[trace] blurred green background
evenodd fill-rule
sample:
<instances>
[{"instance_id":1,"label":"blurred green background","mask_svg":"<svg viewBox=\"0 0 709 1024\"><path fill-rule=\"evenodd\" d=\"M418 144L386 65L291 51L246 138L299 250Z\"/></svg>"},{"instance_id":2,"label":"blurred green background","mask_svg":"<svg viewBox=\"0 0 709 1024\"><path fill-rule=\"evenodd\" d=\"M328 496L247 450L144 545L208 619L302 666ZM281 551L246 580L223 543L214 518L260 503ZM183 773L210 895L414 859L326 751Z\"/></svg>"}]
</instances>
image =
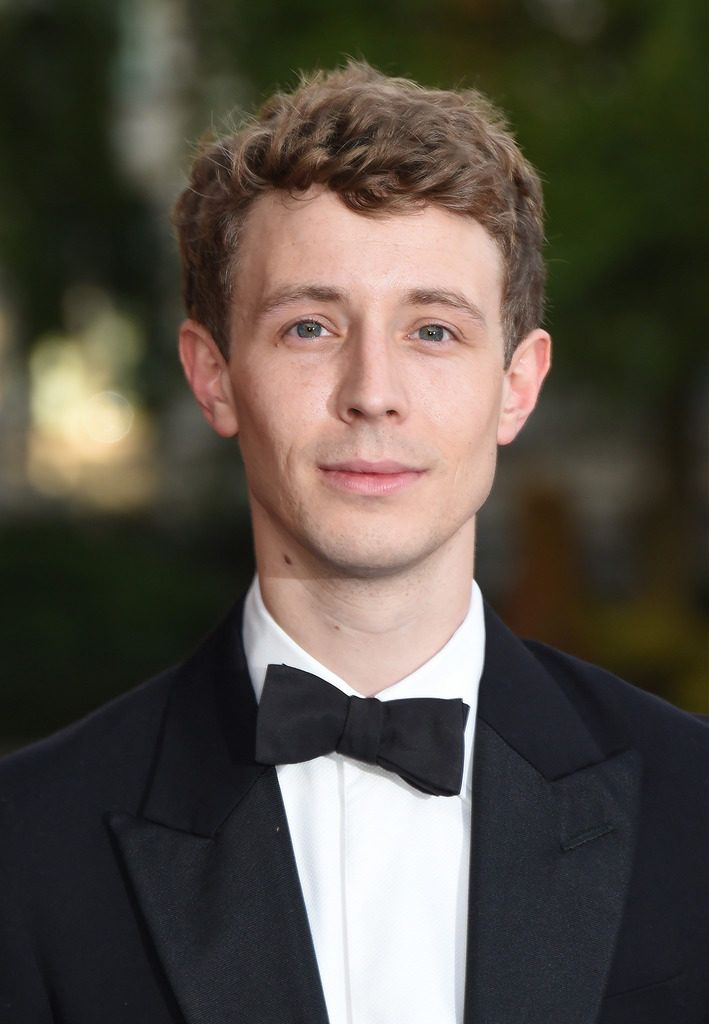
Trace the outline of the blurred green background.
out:
<instances>
[{"instance_id":1,"label":"blurred green background","mask_svg":"<svg viewBox=\"0 0 709 1024\"><path fill-rule=\"evenodd\" d=\"M477 85L501 105L546 184L550 281L548 323L556 343L555 370L533 421L517 444L502 453L498 482L479 524L478 576L485 592L514 628L598 662L689 709L709 711L709 540L707 287L707 8L703 0L355 0L338 7L321 0L2 0L0 14L0 572L3 613L0 619L0 744L6 748L46 733L183 656L244 587L253 571L242 473L233 444L218 441L203 423L181 379L173 343L179 317L178 272L167 212L184 179L193 139L236 107L253 107L276 86L292 84L298 68L331 67L349 54L431 85Z\"/></svg>"}]
</instances>

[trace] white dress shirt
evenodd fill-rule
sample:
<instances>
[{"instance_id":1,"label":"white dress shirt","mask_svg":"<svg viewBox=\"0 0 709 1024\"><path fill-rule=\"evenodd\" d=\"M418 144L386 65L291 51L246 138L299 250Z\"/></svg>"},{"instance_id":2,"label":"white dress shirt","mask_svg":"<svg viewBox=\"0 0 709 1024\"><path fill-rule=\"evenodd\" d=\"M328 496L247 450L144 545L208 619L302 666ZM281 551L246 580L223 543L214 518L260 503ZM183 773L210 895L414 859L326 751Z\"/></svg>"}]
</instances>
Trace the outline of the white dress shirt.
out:
<instances>
[{"instance_id":1,"label":"white dress shirt","mask_svg":"<svg viewBox=\"0 0 709 1024\"><path fill-rule=\"evenodd\" d=\"M465 765L461 795L444 797L423 794L387 770L334 753L299 764L277 766L277 770L327 1008L330 1024L460 1024L463 1018L471 812L472 751L478 687L482 669L485 637L482 597L474 582L469 610L463 623L439 652L417 670L377 695L381 701L414 697L462 698L470 708L465 734ZM264 605L256 578L246 598L243 626L245 653L257 701L261 697L267 665L284 663L318 675L348 695L362 695L310 656L279 627Z\"/></svg>"}]
</instances>

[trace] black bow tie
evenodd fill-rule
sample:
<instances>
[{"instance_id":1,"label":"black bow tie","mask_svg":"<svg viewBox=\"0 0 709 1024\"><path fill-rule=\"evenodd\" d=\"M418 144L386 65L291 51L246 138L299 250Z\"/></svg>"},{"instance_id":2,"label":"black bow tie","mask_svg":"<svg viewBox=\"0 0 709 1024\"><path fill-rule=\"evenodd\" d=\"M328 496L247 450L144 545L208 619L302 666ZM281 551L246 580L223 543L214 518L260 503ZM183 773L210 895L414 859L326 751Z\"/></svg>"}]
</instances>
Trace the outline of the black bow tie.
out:
<instances>
[{"instance_id":1,"label":"black bow tie","mask_svg":"<svg viewBox=\"0 0 709 1024\"><path fill-rule=\"evenodd\" d=\"M429 794L448 796L459 794L462 786L464 751L464 730L469 708L461 699L417 698L381 701L376 698L349 697L337 688L313 674L284 665L269 665L258 709L256 740L256 761L269 765L299 763L335 751L394 772L416 789Z\"/></svg>"}]
</instances>

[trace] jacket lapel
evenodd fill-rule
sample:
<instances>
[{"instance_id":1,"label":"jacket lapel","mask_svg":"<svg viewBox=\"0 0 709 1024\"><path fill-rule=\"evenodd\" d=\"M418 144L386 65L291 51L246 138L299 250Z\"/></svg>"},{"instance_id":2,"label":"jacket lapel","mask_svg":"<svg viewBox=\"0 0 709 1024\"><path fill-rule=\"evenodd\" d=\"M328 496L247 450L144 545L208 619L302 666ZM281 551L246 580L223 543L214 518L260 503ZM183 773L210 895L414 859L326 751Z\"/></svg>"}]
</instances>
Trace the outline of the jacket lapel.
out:
<instances>
[{"instance_id":1,"label":"jacket lapel","mask_svg":"<svg viewBox=\"0 0 709 1024\"><path fill-rule=\"evenodd\" d=\"M570 1024L594 1024L622 914L634 847L634 823L640 768L635 752L600 748L558 683L488 609L486 613L486 657L479 697L475 745L465 1024L545 1024L554 1019ZM111 813L108 821L140 911L187 1024L201 1024L231 1014L252 1024L327 1024L327 1014L276 772L255 763L253 753L256 706L240 641L242 604L176 674L153 773L138 813Z\"/></svg>"},{"instance_id":2,"label":"jacket lapel","mask_svg":"<svg viewBox=\"0 0 709 1024\"><path fill-rule=\"evenodd\" d=\"M232 1018L255 1024L327 1024L327 1015L299 880L275 769L256 765L253 754L256 705L240 642L242 606L238 607L190 661L179 669L167 712L155 769L139 814L113 813L108 820L135 897L161 963L187 1024Z\"/></svg>"},{"instance_id":3,"label":"jacket lapel","mask_svg":"<svg viewBox=\"0 0 709 1024\"><path fill-rule=\"evenodd\" d=\"M480 687L475 744L465 1023L474 1024L542 1024L562 1020L567 1024L592 1024L596 1021L623 909L632 863L640 770L639 757L634 751L606 751L597 744L558 683L488 609L486 615L486 660Z\"/></svg>"}]
</instances>

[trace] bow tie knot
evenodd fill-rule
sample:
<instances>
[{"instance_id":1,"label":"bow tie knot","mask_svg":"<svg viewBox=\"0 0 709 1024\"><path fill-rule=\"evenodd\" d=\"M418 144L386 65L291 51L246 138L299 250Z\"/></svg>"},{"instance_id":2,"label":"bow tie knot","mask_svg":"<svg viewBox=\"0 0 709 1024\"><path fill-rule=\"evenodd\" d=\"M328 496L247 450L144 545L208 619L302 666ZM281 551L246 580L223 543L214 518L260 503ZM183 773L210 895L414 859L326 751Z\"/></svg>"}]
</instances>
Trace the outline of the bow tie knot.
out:
<instances>
[{"instance_id":1,"label":"bow tie knot","mask_svg":"<svg viewBox=\"0 0 709 1024\"><path fill-rule=\"evenodd\" d=\"M370 764L377 764L385 717L385 704L375 698L362 698L355 696L348 697L347 712L343 731L335 749L341 754L350 756Z\"/></svg>"},{"instance_id":2,"label":"bow tie knot","mask_svg":"<svg viewBox=\"0 0 709 1024\"><path fill-rule=\"evenodd\" d=\"M413 698L386 701L347 695L315 675L284 665L269 665L258 710L256 738L256 761L269 765L299 763L336 751L369 764L375 764L397 774L413 787L427 794L451 796L459 794L462 784L464 749L464 730L469 708L461 699Z\"/></svg>"}]
</instances>

